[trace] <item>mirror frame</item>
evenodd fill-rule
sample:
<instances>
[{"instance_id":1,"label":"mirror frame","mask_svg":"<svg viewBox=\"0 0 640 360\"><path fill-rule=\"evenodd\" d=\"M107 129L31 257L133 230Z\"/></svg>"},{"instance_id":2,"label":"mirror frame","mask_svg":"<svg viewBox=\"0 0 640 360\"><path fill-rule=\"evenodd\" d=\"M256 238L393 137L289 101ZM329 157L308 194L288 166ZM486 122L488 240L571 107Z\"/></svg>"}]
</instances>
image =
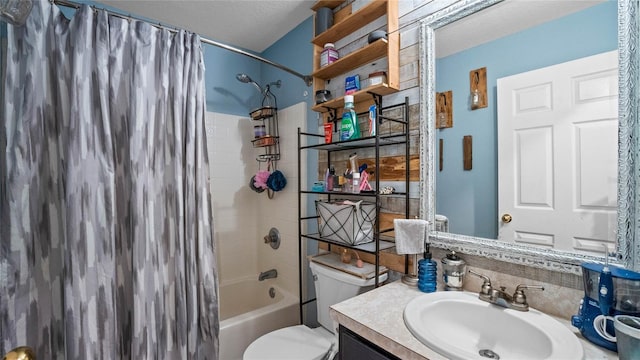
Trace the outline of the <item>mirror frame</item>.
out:
<instances>
[{"instance_id":1,"label":"mirror frame","mask_svg":"<svg viewBox=\"0 0 640 360\"><path fill-rule=\"evenodd\" d=\"M640 219L636 209L640 209L640 196L637 188L640 184L640 128L638 124L638 113L640 98L638 67L640 63L639 41L640 25L638 0L618 0L619 101L618 160L617 255L609 262L640 272ZM420 217L434 223L435 217L435 175L436 171L435 152L435 78L435 30L505 0L460 0L448 7L421 19L420 34L421 83L420 90L420 184ZM581 275L581 262L604 262L605 257L579 254L527 245L508 243L490 239L429 230L429 241L433 246L511 263Z\"/></svg>"}]
</instances>

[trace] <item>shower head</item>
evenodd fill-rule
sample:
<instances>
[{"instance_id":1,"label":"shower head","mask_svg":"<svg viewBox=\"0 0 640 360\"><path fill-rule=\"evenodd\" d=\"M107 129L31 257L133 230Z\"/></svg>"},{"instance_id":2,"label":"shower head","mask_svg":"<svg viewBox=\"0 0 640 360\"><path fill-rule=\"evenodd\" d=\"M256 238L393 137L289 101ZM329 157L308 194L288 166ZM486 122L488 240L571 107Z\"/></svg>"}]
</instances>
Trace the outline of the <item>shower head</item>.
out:
<instances>
[{"instance_id":1,"label":"shower head","mask_svg":"<svg viewBox=\"0 0 640 360\"><path fill-rule=\"evenodd\" d=\"M237 80L244 83L249 83L253 81L248 75L243 73L240 73L236 75Z\"/></svg>"},{"instance_id":2,"label":"shower head","mask_svg":"<svg viewBox=\"0 0 640 360\"><path fill-rule=\"evenodd\" d=\"M240 73L236 75L236 79L241 82L246 83L250 83L254 85L257 88L260 93L263 93L263 91L261 87L246 74L242 73Z\"/></svg>"}]
</instances>

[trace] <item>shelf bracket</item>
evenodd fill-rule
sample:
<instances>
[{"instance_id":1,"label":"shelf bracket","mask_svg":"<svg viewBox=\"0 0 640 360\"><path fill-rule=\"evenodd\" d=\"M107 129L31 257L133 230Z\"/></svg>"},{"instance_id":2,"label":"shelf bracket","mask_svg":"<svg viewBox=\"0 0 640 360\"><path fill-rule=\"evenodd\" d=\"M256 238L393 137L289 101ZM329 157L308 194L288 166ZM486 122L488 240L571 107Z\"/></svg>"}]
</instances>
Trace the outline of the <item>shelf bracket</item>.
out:
<instances>
[{"instance_id":1,"label":"shelf bracket","mask_svg":"<svg viewBox=\"0 0 640 360\"><path fill-rule=\"evenodd\" d=\"M372 92L367 92L370 94L371 94L377 107L380 108L382 107L382 95L377 94Z\"/></svg>"},{"instance_id":2,"label":"shelf bracket","mask_svg":"<svg viewBox=\"0 0 640 360\"><path fill-rule=\"evenodd\" d=\"M328 110L329 116L330 117L326 120L329 122L331 122L334 124L334 128L333 131L336 132L338 131L338 126L337 109L335 108L327 107L323 107Z\"/></svg>"},{"instance_id":3,"label":"shelf bracket","mask_svg":"<svg viewBox=\"0 0 640 360\"><path fill-rule=\"evenodd\" d=\"M337 119L337 109L335 108L327 107L323 107L328 111L329 115L328 121L331 122L335 122Z\"/></svg>"}]
</instances>

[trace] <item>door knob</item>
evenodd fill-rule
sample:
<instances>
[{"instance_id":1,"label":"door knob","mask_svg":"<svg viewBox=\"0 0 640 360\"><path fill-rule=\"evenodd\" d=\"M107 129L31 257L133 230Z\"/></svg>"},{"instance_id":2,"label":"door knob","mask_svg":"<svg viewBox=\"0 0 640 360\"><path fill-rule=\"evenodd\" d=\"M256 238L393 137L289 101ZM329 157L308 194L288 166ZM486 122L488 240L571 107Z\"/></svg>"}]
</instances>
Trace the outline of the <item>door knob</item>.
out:
<instances>
[{"instance_id":1,"label":"door knob","mask_svg":"<svg viewBox=\"0 0 640 360\"><path fill-rule=\"evenodd\" d=\"M12 350L3 357L3 360L33 360L35 359L35 355L32 349L23 345Z\"/></svg>"},{"instance_id":2,"label":"door knob","mask_svg":"<svg viewBox=\"0 0 640 360\"><path fill-rule=\"evenodd\" d=\"M512 220L512 216L509 214L503 214L501 218L504 223L510 223Z\"/></svg>"}]
</instances>

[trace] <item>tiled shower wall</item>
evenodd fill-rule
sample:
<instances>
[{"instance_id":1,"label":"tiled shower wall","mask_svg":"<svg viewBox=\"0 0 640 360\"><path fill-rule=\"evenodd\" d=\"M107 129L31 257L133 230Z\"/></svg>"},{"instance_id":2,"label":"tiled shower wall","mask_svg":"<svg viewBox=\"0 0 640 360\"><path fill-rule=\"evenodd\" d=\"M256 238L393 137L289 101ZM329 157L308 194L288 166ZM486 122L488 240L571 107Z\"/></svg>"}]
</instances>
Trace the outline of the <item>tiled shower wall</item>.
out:
<instances>
[{"instance_id":1,"label":"tiled shower wall","mask_svg":"<svg viewBox=\"0 0 640 360\"><path fill-rule=\"evenodd\" d=\"M278 277L275 281L279 286L297 296L298 290L298 277L297 166L297 127L306 128L306 103L300 103L278 112L279 123L281 160L277 164L278 170L282 171L287 180L287 185L282 191L275 193L274 199L268 199L267 192L257 193L248 188L249 179L258 171L257 155L263 153L263 149L254 149L252 145L254 122L247 117L209 112L206 115L206 123L214 222L214 234L217 248L218 268L221 284L232 282L247 278L256 278L260 272L275 268L278 272ZM271 227L276 227L281 233L281 244L279 250L274 250L262 240ZM306 174L306 163L301 172ZM265 169L264 162L260 168Z\"/></svg>"}]
</instances>

